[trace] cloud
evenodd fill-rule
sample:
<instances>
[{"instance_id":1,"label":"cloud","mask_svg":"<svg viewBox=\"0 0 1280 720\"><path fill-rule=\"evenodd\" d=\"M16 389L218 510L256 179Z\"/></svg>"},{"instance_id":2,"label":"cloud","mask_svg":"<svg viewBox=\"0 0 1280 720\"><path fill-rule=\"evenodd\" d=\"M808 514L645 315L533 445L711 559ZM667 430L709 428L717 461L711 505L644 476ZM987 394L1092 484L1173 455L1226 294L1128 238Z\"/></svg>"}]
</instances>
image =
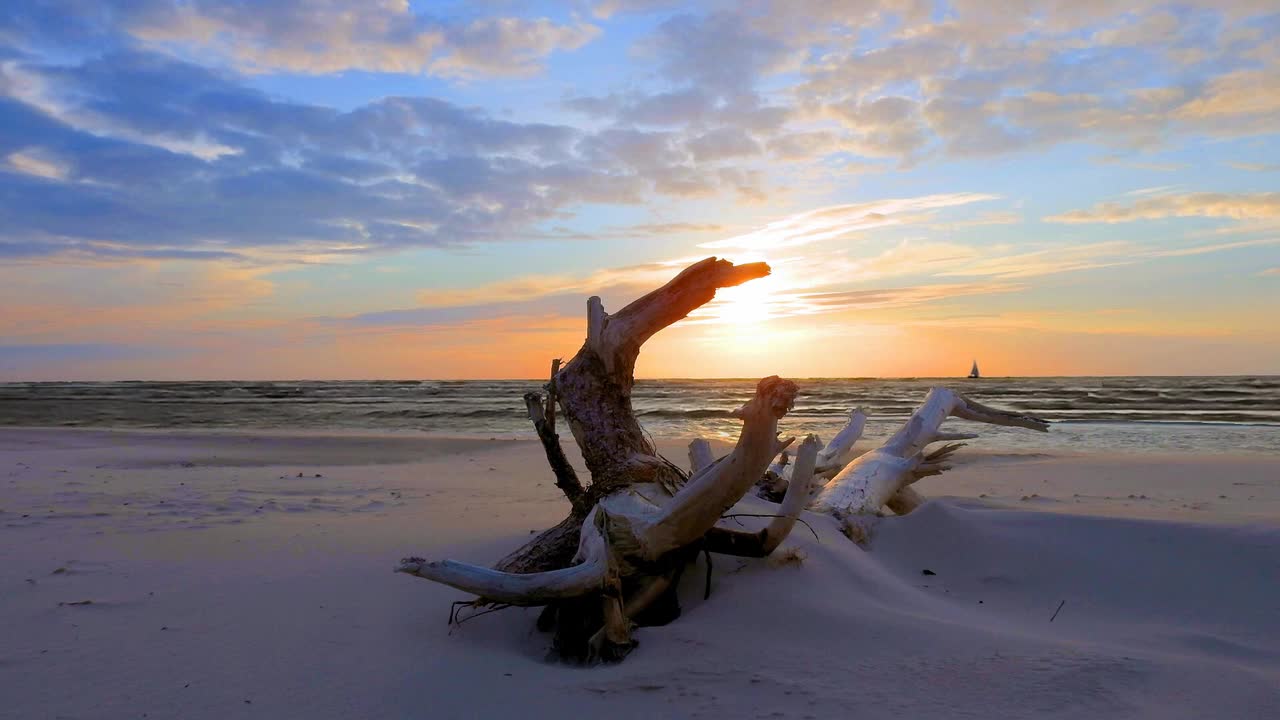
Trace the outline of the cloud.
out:
<instances>
[{"instance_id":1,"label":"cloud","mask_svg":"<svg viewBox=\"0 0 1280 720\"><path fill-rule=\"evenodd\" d=\"M428 290L419 293L420 308L368 313L352 317L326 320L347 325L385 327L433 326L464 324L490 318L577 316L583 312L585 295L601 295L606 308L616 309L667 281L695 258L681 259L601 270L587 275L528 275L469 288ZM713 301L691 313L684 325L754 322L841 312L853 309L897 308L974 295L1017 291L1021 286L1008 283L939 283L887 288L848 288L849 281L857 282L872 277L869 272L831 283L832 273L808 273L792 259L772 263L774 274L741 287L720 290Z\"/></svg>"},{"instance_id":2,"label":"cloud","mask_svg":"<svg viewBox=\"0 0 1280 720\"><path fill-rule=\"evenodd\" d=\"M780 160L893 159L908 165L942 158L988 156L1083 141L1106 148L1102 160L1150 170L1172 170L1178 166L1142 157L1185 138L1272 134L1280 111L1280 55L1271 50L1280 40L1272 8L1254 0L1194 0L1174 6L1155 0L1137 0L1124 6L1060 1L1003 3L998 10L974 0L948 2L945 13L926 0L835 3L813 0L713 4L701 12L681 11L672 3L649 0L613 0L589 5L598 19L634 12L650 14L652 31L632 44L630 62L648 65L604 95L574 94L564 105L621 129L664 128L670 149L685 156L662 170L666 190L696 196L712 192L709 178L690 179L689 164L753 158L764 148ZM158 0L86 4L63 0L0 15L0 37L27 48L51 42L81 53L95 40L117 49L147 48L244 71L331 73L353 70L434 74L461 79L537 73L551 54L579 48L609 32L630 30L626 17L595 24L573 14L557 19L519 14L442 16L416 11L404 0L287 0L265 4ZM188 138L204 154L237 147ZM744 197L759 196L759 184L745 188Z\"/></svg>"},{"instance_id":3,"label":"cloud","mask_svg":"<svg viewBox=\"0 0 1280 720\"><path fill-rule=\"evenodd\" d=\"M1137 159L1116 153L1111 153L1097 158L1094 161L1099 163L1155 172L1174 172L1189 168L1190 164L1175 162L1161 162Z\"/></svg>"},{"instance_id":4,"label":"cloud","mask_svg":"<svg viewBox=\"0 0 1280 720\"><path fill-rule=\"evenodd\" d=\"M1136 262L1135 248L1132 244L1120 242L1103 242L1046 248L1037 250L1004 254L988 251L985 257L970 260L939 273L943 276L983 276L1007 279L1024 278L1066 272L1108 267Z\"/></svg>"},{"instance_id":5,"label":"cloud","mask_svg":"<svg viewBox=\"0 0 1280 720\"><path fill-rule=\"evenodd\" d=\"M898 96L885 96L871 100L848 101L829 105L827 111L853 132L854 140L846 140L846 146L851 150L865 156L884 156L908 159L918 154L930 141L929 132L925 125L920 105L916 100Z\"/></svg>"},{"instance_id":6,"label":"cloud","mask_svg":"<svg viewBox=\"0 0 1280 720\"><path fill-rule=\"evenodd\" d=\"M872 150L906 159L934 156L979 156L1014 152L1083 140L1131 152L1162 147L1175 137L1199 134L1230 136L1273 132L1278 109L1274 101L1280 58L1267 51L1280 37L1276 24L1254 20L1264 8L1244 2L1184 4L1175 9L1158 9L1159 2L1128 3L1123 8L1093 3L1005 3L995 6L963 1L949 3L950 14L943 20L918 7L880 7L871 3L842 7L840 16L825 20L825 32L792 35L807 43L810 58L794 91L810 117L834 116L862 134ZM866 109L887 101L896 105L895 125L861 117ZM817 12L812 4L802 3L782 14L789 17ZM1160 73L1154 68L1174 68L1180 72ZM773 22L773 26L792 28L788 22Z\"/></svg>"},{"instance_id":7,"label":"cloud","mask_svg":"<svg viewBox=\"0 0 1280 720\"><path fill-rule=\"evenodd\" d=\"M1211 243L1169 248L1152 247L1132 242L1116 241L1054 246L1023 252L999 253L1009 248L986 251L988 257L976 259L965 259L937 272L941 277L993 277L1003 279L1019 279L1068 272L1129 265L1154 259L1183 257L1280 244L1280 238L1262 238L1244 241Z\"/></svg>"},{"instance_id":8,"label":"cloud","mask_svg":"<svg viewBox=\"0 0 1280 720\"><path fill-rule=\"evenodd\" d=\"M38 152L33 153L21 151L17 151L10 154L6 159L7 163L12 169L25 174L49 180L65 180L67 173L67 168L58 162L56 158L44 157Z\"/></svg>"},{"instance_id":9,"label":"cloud","mask_svg":"<svg viewBox=\"0 0 1280 720\"><path fill-rule=\"evenodd\" d=\"M599 28L581 21L570 25L559 25L546 18L527 19L507 17L480 19L465 25L449 27L444 31L448 49L428 66L432 73L449 77L529 75L541 70L543 58L555 52L576 50L599 36Z\"/></svg>"},{"instance_id":10,"label":"cloud","mask_svg":"<svg viewBox=\"0 0 1280 720\"><path fill-rule=\"evenodd\" d=\"M785 161L803 161L832 154L853 148L843 135L829 130L814 130L782 133L768 139L767 149L777 158Z\"/></svg>"},{"instance_id":11,"label":"cloud","mask_svg":"<svg viewBox=\"0 0 1280 720\"><path fill-rule=\"evenodd\" d=\"M0 345L0 373L30 373L32 368L63 365L73 363L96 362L155 356L160 354L173 355L173 350L163 348L133 345L121 343L50 343L46 344L10 344Z\"/></svg>"},{"instance_id":12,"label":"cloud","mask_svg":"<svg viewBox=\"0 0 1280 720\"><path fill-rule=\"evenodd\" d=\"M669 148L687 153L693 163L732 158L738 162L820 163L832 176L895 162L902 168L939 160L1023 153L1069 143L1086 143L1104 150L1098 161L1159 173L1186 169L1184 164L1149 157L1191 139L1273 134L1280 112L1267 92L1280 78L1280 55L1268 50L1280 42L1280 26L1267 20L1267 7L1248 0L1195 1L1172 7L1156 0L1139 0L1124 7L1067 1L1002 3L999 8L972 0L955 0L941 13L935 3L916 0L841 3L765 0L761 2L716 5L704 14L680 13L664 19L633 47L633 59L651 62L657 73L622 83L606 95L577 95L564 102L569 108L622 130L662 128ZM706 189L673 176L668 187L694 196ZM629 10L631 2L599 5L602 16ZM661 3L639 2L633 9L647 13L666 7Z\"/></svg>"},{"instance_id":13,"label":"cloud","mask_svg":"<svg viewBox=\"0 0 1280 720\"><path fill-rule=\"evenodd\" d=\"M607 230L610 234L623 236L636 235L668 235L692 233L702 233L723 232L727 226L716 223L704 223L673 222L669 223L653 223L618 227Z\"/></svg>"},{"instance_id":14,"label":"cloud","mask_svg":"<svg viewBox=\"0 0 1280 720\"><path fill-rule=\"evenodd\" d=\"M1215 134L1225 135L1267 133L1274 132L1276 119L1280 114L1280 64L1274 63L1264 68L1236 70L1211 79L1205 86L1201 94L1178 107L1174 114L1177 119L1202 128L1212 128Z\"/></svg>"},{"instance_id":15,"label":"cloud","mask_svg":"<svg viewBox=\"0 0 1280 720\"><path fill-rule=\"evenodd\" d=\"M1023 289L1021 285L1002 283L943 283L906 287L866 289L834 290L806 293L798 295L798 300L815 309L810 314L846 311L856 309L873 309L896 308L948 300L967 296L1014 292Z\"/></svg>"},{"instance_id":16,"label":"cloud","mask_svg":"<svg viewBox=\"0 0 1280 720\"><path fill-rule=\"evenodd\" d=\"M645 42L644 48L659 58L659 71L670 79L729 95L751 90L760 74L776 70L786 57L787 48L781 41L755 28L746 14L718 9L706 15L680 14L665 20Z\"/></svg>"},{"instance_id":17,"label":"cloud","mask_svg":"<svg viewBox=\"0 0 1280 720\"><path fill-rule=\"evenodd\" d=\"M1113 336L1125 335L1148 338L1226 338L1240 335L1238 331L1211 318L1170 317L1170 313L1153 308L1102 308L1086 310L1056 310L1014 311L991 314L949 316L904 320L903 324L920 327L989 332L1050 332Z\"/></svg>"},{"instance_id":18,"label":"cloud","mask_svg":"<svg viewBox=\"0 0 1280 720\"><path fill-rule=\"evenodd\" d=\"M354 70L435 75L458 78L531 75L541 70L544 58L556 52L576 50L598 36L600 28L585 22L558 23L544 17L483 17L467 21L414 12L406 0L278 0L268 3L236 3L213 0L136 2L113 0L88 5L76 0L53 1L0 19L0 38L10 34L18 45L51 42L82 46L86 37L172 53L179 57L220 62L246 72L287 72L322 74Z\"/></svg>"},{"instance_id":19,"label":"cloud","mask_svg":"<svg viewBox=\"0 0 1280 720\"><path fill-rule=\"evenodd\" d=\"M1154 251L1147 254L1151 257L1181 257L1205 254L1245 248L1275 245L1280 245L1280 237L1268 237L1242 241L1196 245L1185 247Z\"/></svg>"},{"instance_id":20,"label":"cloud","mask_svg":"<svg viewBox=\"0 0 1280 720\"><path fill-rule=\"evenodd\" d=\"M742 129L727 127L705 133L694 138L686 144L696 162L708 162L755 155L761 152L761 146Z\"/></svg>"},{"instance_id":21,"label":"cloud","mask_svg":"<svg viewBox=\"0 0 1280 720\"><path fill-rule=\"evenodd\" d=\"M1128 205L1111 202L1098 204L1089 209L1075 210L1045 218L1049 222L1078 224L1083 223L1117 223L1179 217L1222 218L1236 220L1268 220L1280 218L1280 193L1262 193L1240 194L1201 192L1200 193L1166 194L1142 198Z\"/></svg>"},{"instance_id":22,"label":"cloud","mask_svg":"<svg viewBox=\"0 0 1280 720\"><path fill-rule=\"evenodd\" d=\"M26 256L70 251L115 256L259 257L292 248L297 261L399 248L459 245L523 236L541 223L563 220L587 203L636 204L654 196L712 196L723 193L759 197L762 175L752 170L696 162L676 137L660 132L609 130L593 133L562 125L510 121L431 97L389 97L345 111L278 99L245 87L236 76L151 53L128 52L62 65L29 61L0 63L0 148L1 210L10 219L0 236L0 253ZM705 152L731 152L731 144L709 141Z\"/></svg>"},{"instance_id":23,"label":"cloud","mask_svg":"<svg viewBox=\"0 0 1280 720\"><path fill-rule=\"evenodd\" d=\"M256 322L244 313L270 306L277 289L264 270L181 258L125 263L105 262L98 258L71 257L48 263L21 259L0 263L0 303L8 311L0 316L0 336L15 344L40 344L81 342L180 345L205 334L250 326Z\"/></svg>"},{"instance_id":24,"label":"cloud","mask_svg":"<svg viewBox=\"0 0 1280 720\"><path fill-rule=\"evenodd\" d=\"M840 237L856 232L913 222L935 210L997 199L995 195L976 193L953 193L824 207L772 222L755 231L725 239L702 243L699 247L710 249L728 248L757 251L774 250L799 246Z\"/></svg>"},{"instance_id":25,"label":"cloud","mask_svg":"<svg viewBox=\"0 0 1280 720\"><path fill-rule=\"evenodd\" d=\"M642 13L665 9L680 4L675 0L600 0L592 4L592 14L600 18L608 18L620 13Z\"/></svg>"},{"instance_id":26,"label":"cloud","mask_svg":"<svg viewBox=\"0 0 1280 720\"><path fill-rule=\"evenodd\" d=\"M1023 223L1023 218L1020 214L1010 211L987 211L969 219L955 220L929 225L931 229L944 229L949 230L963 228L1003 225L1014 225Z\"/></svg>"},{"instance_id":27,"label":"cloud","mask_svg":"<svg viewBox=\"0 0 1280 720\"><path fill-rule=\"evenodd\" d=\"M778 220L749 233L703 244L703 248L731 248L751 254L766 253L774 272L747 287L722 290L714 301L691 314L691 323L733 323L839 312L847 309L899 307L976 294L1012 292L1022 287L1008 282L974 283L937 283L891 288L850 287L897 275L944 276L955 266L975 266L971 274L1016 277L1038 274L1025 269L1021 274L1010 267L999 272L976 267L982 252L962 244L904 242L869 259L850 259L844 251L824 252L820 260L788 252L812 243L835 239L859 230L926 221L936 210L996 199L990 195L963 193L833 206ZM681 258L660 262L605 270L587 275L531 275L466 288L429 290L419 293L420 308L362 317L356 321L384 323L462 321L495 313L578 312L584 295L598 294L628 300L666 281L678 269L699 258ZM1005 223L1009 217L998 214L980 217L978 223Z\"/></svg>"},{"instance_id":28,"label":"cloud","mask_svg":"<svg viewBox=\"0 0 1280 720\"><path fill-rule=\"evenodd\" d=\"M1275 172L1280 171L1280 163L1233 162L1228 162L1227 165L1236 169L1254 172Z\"/></svg>"},{"instance_id":29,"label":"cloud","mask_svg":"<svg viewBox=\"0 0 1280 720\"><path fill-rule=\"evenodd\" d=\"M527 319L531 322L542 323L555 319L585 317L585 300L588 295L600 295L607 309L615 310L672 278L682 268L662 263L607 269L584 275L527 275L472 287L424 290L418 294L419 307L371 312L343 317L312 318L321 324L361 328L462 327L495 320Z\"/></svg>"},{"instance_id":30,"label":"cloud","mask_svg":"<svg viewBox=\"0 0 1280 720\"><path fill-rule=\"evenodd\" d=\"M424 290L418 294L418 300L424 306L432 308L452 307L501 302L525 301L556 295L568 295L580 299L609 290L611 295L628 288L643 292L666 283L681 267L681 261L646 264L600 270L587 275L530 275L459 289L438 289Z\"/></svg>"}]
</instances>

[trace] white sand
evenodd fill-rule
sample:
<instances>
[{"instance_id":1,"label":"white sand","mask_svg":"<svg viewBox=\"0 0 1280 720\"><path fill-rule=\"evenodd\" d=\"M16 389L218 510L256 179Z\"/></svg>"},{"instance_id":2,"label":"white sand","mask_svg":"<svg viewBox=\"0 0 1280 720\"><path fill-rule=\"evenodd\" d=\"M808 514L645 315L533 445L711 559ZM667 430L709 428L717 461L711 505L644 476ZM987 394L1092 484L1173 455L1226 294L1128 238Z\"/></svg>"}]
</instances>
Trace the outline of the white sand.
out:
<instances>
[{"instance_id":1,"label":"white sand","mask_svg":"<svg viewBox=\"0 0 1280 720\"><path fill-rule=\"evenodd\" d=\"M701 564L686 576L684 615L669 627L639 629L640 646L622 665L584 669L543 662L547 639L533 629L534 610L510 610L477 619L450 633L445 620L456 591L390 572L399 556L413 554L490 562L563 516L565 508L535 443L520 441L0 430L0 718L236 718L673 717L1280 718L1280 459L1218 456L992 456L971 447L962 467L920 485L935 500L911 515L881 522L869 552L852 545L826 517L808 515L820 542L800 526L787 544L805 555L799 564L717 558L712 599L701 600ZM671 458L684 457L678 443L667 443Z\"/></svg>"}]
</instances>

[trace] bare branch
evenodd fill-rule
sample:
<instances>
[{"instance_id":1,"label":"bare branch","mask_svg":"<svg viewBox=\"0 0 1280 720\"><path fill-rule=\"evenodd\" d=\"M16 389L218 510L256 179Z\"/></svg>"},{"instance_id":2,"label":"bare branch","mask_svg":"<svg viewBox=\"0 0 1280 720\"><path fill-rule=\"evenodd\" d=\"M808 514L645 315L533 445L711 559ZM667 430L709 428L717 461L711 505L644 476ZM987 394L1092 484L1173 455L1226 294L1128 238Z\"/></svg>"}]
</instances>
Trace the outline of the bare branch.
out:
<instances>
[{"instance_id":1,"label":"bare branch","mask_svg":"<svg viewBox=\"0 0 1280 720\"><path fill-rule=\"evenodd\" d=\"M586 509L581 508L585 491L572 466L566 456L552 425L547 419L547 414L540 395L534 391L524 395L528 414L542 444L548 461L554 473L556 486L563 492L573 507L576 515L584 515Z\"/></svg>"}]
</instances>

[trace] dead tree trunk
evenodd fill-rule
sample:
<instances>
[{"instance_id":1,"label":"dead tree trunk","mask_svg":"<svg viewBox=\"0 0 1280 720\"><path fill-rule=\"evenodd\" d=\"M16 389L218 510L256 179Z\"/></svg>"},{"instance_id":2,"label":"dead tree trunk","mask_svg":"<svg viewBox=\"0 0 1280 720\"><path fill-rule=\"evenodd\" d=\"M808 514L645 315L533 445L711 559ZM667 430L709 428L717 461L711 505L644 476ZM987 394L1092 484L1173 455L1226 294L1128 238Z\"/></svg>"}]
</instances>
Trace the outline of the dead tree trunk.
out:
<instances>
[{"instance_id":1,"label":"dead tree trunk","mask_svg":"<svg viewBox=\"0 0 1280 720\"><path fill-rule=\"evenodd\" d=\"M564 658L589 661L622 659L634 644L630 635L632 623L655 605L665 605L663 619L675 615L673 588L682 568L699 549L756 556L772 551L790 529L803 504L795 499L763 535L720 530L709 536L718 519L752 487L776 454L791 442L777 439L777 422L791 407L798 388L777 376L761 379L754 397L734 413L744 425L734 450L690 476L659 455L641 429L630 406L635 364L641 345L655 333L710 301L718 288L734 286L768 274L768 266L760 262L738 266L711 257L688 268L665 285L609 316L596 296L588 301L586 343L563 368L553 367L549 402L527 395L526 406L561 487L572 506L568 517L489 569L448 560L431 562L406 557L396 569L478 595L478 602L548 606L539 621L540 628L557 630L553 648ZM593 481L584 490L564 457L554 429L556 402L581 451ZM810 476L817 455L815 442L804 445ZM807 497L810 477L792 477Z\"/></svg>"}]
</instances>

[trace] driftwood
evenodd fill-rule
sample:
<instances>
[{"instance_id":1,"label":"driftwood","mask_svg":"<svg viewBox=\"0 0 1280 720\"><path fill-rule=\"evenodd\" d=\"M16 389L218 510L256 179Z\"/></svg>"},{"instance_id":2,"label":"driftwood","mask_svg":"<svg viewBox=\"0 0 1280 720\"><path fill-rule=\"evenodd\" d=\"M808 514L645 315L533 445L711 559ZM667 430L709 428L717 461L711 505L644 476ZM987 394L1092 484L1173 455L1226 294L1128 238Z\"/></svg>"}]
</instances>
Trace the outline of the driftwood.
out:
<instances>
[{"instance_id":1,"label":"driftwood","mask_svg":"<svg viewBox=\"0 0 1280 720\"><path fill-rule=\"evenodd\" d=\"M861 455L844 466L813 500L812 509L849 520L852 516L877 514L887 504L899 514L909 512L923 502L923 497L908 486L924 477L938 474L950 468L946 461L962 444L950 443L926 453L927 446L935 443L975 437L940 431L941 426L948 417L958 417L978 422L1046 431L1049 423L1035 417L988 408L946 388L931 389L923 404L915 410L904 426L880 447Z\"/></svg>"},{"instance_id":2,"label":"driftwood","mask_svg":"<svg viewBox=\"0 0 1280 720\"><path fill-rule=\"evenodd\" d=\"M909 514L927 500L912 485L922 478L940 474L951 467L946 461L964 444L956 441L972 439L977 435L942 431L941 426L947 418L954 417L990 424L1047 431L1049 423L1037 417L989 408L947 388L935 387L898 432L879 447L855 457L852 447L865 422L865 415L856 409L841 435L846 436L838 445L834 458L827 454L820 454L817 475L832 478L817 492L808 509L834 516L839 520L846 535L860 543L868 539L871 525L885 507L897 515ZM932 450L927 447L940 442L945 444Z\"/></svg>"},{"instance_id":3,"label":"driftwood","mask_svg":"<svg viewBox=\"0 0 1280 720\"><path fill-rule=\"evenodd\" d=\"M766 529L756 534L715 527L717 522L760 478L773 458L791 442L777 437L777 423L792 406L798 387L775 376L760 380L754 397L734 413L744 424L733 451L712 462L708 446L695 457L692 476L660 456L641 429L630 406L635 361L645 340L712 299L718 288L734 286L769 274L764 263L738 265L711 257L684 270L670 282L610 316L597 296L588 300L586 342L564 367L554 363L546 401L537 394L526 395L526 406L557 480L571 507L568 517L497 563L493 569L448 560L432 561L414 557L402 560L397 570L478 595L477 602L546 607L538 622L540 630L555 630L554 651L562 658L587 662L620 660L633 648L632 624L658 624L679 615L673 590L683 568L700 550L753 557L768 555L786 536L809 498L811 476L819 454L817 439L809 438L800 446L795 469L781 511ZM592 481L584 488L565 457L555 430L557 405L581 451Z\"/></svg>"},{"instance_id":4,"label":"driftwood","mask_svg":"<svg viewBox=\"0 0 1280 720\"><path fill-rule=\"evenodd\" d=\"M806 508L836 517L850 538L865 539L870 521L886 507L898 514L908 514L926 500L910 484L947 469L946 460L960 445L950 443L928 452L928 445L973 437L939 430L948 417L1045 430L1048 423L1033 417L989 409L945 388L934 388L901 430L881 447L858 456L853 449L865 426L866 414L855 408L844 426L825 446L811 434L791 453L783 452L793 441L778 439L778 421L790 410L798 391L796 384L771 375L758 383L754 397L733 413L744 425L731 452L716 459L709 443L698 439L689 446L690 474L660 456L636 420L631 405L635 362L646 339L711 300L718 288L735 286L769 273L764 263L738 265L711 257L684 270L671 281L610 316L597 296L588 300L586 342L568 363L553 361L546 394L528 393L525 406L556 480L571 507L564 521L540 534L490 568L448 560L403 559L396 570L476 594L474 605L544 606L538 629L555 632L552 649L560 658L586 662L622 660L634 646L633 626L663 624L680 615L674 590L684 569L699 552L766 557L787 537ZM717 526L717 522L756 484L761 495L781 503L768 526L756 533ZM558 408L580 449L592 482L584 487L564 452L556 428Z\"/></svg>"},{"instance_id":5,"label":"driftwood","mask_svg":"<svg viewBox=\"0 0 1280 720\"><path fill-rule=\"evenodd\" d=\"M978 435L942 431L941 426L948 417L958 417L977 422L1047 431L1049 423L1037 417L989 408L946 388L935 387L899 431L880 447L859 455L852 450L864 427L867 415L860 409L853 410L844 428L818 453L816 467L805 467L805 475L812 474L816 495L808 504L809 510L830 515L839 520L846 535L860 543L868 540L872 525L885 507L897 515L909 514L927 500L913 485L922 478L940 474L951 467L946 461L964 444L956 441L973 439ZM793 468L787 453L782 453L768 469L758 484L758 495L775 503L790 496ZM690 444L691 459L698 444L698 454L710 451L709 443L700 439ZM930 451L927 447L940 442L947 443Z\"/></svg>"}]
</instances>

